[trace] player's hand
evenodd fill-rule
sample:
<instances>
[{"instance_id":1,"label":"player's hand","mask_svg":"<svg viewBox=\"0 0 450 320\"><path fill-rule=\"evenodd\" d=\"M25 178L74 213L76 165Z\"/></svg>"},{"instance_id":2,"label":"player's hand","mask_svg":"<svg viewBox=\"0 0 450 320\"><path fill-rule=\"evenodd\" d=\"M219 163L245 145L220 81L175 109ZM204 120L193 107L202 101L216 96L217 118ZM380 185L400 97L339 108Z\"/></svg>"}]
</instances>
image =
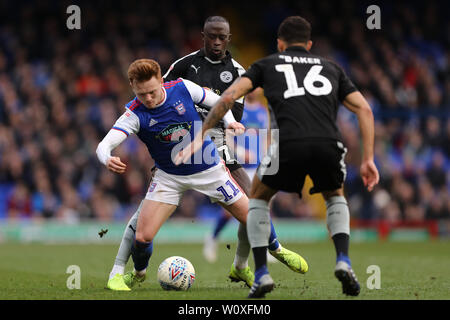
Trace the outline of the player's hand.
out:
<instances>
[{"instance_id":1,"label":"player's hand","mask_svg":"<svg viewBox=\"0 0 450 320\"><path fill-rule=\"evenodd\" d=\"M187 163L190 160L191 156L201 148L203 144L203 138L201 132L199 132L191 143L184 148L177 154L176 154L174 159L173 160L173 161L175 165L179 165L183 163Z\"/></svg>"},{"instance_id":2,"label":"player's hand","mask_svg":"<svg viewBox=\"0 0 450 320\"><path fill-rule=\"evenodd\" d=\"M377 169L373 161L371 160L367 160L362 163L360 168L360 172L364 185L367 189L369 192L373 190L374 186L379 183L379 174Z\"/></svg>"},{"instance_id":3,"label":"player's hand","mask_svg":"<svg viewBox=\"0 0 450 320\"><path fill-rule=\"evenodd\" d=\"M126 170L126 164L125 164L121 161L119 157L111 157L107 160L106 165L106 166L109 170L120 174L125 172Z\"/></svg>"},{"instance_id":4,"label":"player's hand","mask_svg":"<svg viewBox=\"0 0 450 320\"><path fill-rule=\"evenodd\" d=\"M231 122L226 129L227 130L231 130L232 133L237 136L242 134L245 132L245 128L244 125L239 122Z\"/></svg>"}]
</instances>

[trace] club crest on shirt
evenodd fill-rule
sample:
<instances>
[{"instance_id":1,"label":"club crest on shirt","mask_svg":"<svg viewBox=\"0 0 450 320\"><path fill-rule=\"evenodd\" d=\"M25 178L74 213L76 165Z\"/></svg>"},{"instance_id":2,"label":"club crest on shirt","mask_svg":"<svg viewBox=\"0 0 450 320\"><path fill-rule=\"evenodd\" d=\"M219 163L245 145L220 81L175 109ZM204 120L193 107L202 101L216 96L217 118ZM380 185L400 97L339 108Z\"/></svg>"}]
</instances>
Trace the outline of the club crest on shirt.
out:
<instances>
[{"instance_id":1,"label":"club crest on shirt","mask_svg":"<svg viewBox=\"0 0 450 320\"><path fill-rule=\"evenodd\" d=\"M185 136L189 133L191 126L192 125L187 122L183 122L183 123L174 124L170 124L157 135L155 137L161 141L162 142L166 143L179 142L183 140L184 136Z\"/></svg>"},{"instance_id":2,"label":"club crest on shirt","mask_svg":"<svg viewBox=\"0 0 450 320\"><path fill-rule=\"evenodd\" d=\"M180 103L175 106L175 107L179 115L183 115L186 111L186 110L183 103Z\"/></svg>"},{"instance_id":3,"label":"club crest on shirt","mask_svg":"<svg viewBox=\"0 0 450 320\"><path fill-rule=\"evenodd\" d=\"M227 71L222 71L224 72L220 73L220 78L222 82L227 83L231 82L233 80L233 76L231 72Z\"/></svg>"}]
</instances>

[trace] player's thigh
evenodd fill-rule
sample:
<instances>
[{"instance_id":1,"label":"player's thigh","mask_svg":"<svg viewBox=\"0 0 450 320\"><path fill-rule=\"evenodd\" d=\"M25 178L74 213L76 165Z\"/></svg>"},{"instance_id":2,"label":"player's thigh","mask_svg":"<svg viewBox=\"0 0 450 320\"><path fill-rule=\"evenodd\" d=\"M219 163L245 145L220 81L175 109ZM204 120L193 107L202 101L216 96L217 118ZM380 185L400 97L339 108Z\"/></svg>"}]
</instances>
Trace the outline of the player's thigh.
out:
<instances>
[{"instance_id":1,"label":"player's thigh","mask_svg":"<svg viewBox=\"0 0 450 320\"><path fill-rule=\"evenodd\" d=\"M241 223L246 224L247 220L248 210L248 199L247 197L244 193L239 199L231 204L226 204L222 202L218 202L223 208L229 212Z\"/></svg>"},{"instance_id":2,"label":"player's thigh","mask_svg":"<svg viewBox=\"0 0 450 320\"><path fill-rule=\"evenodd\" d=\"M186 189L182 181L177 176L171 175L163 171L164 170L157 169L153 175L147 193L145 197L146 200L151 200L171 204L177 206L183 194Z\"/></svg>"},{"instance_id":3,"label":"player's thigh","mask_svg":"<svg viewBox=\"0 0 450 320\"><path fill-rule=\"evenodd\" d=\"M145 242L152 241L162 225L167 220L177 207L176 205L150 200L145 199L142 204L141 210L140 214L138 218L136 232L136 240Z\"/></svg>"},{"instance_id":4,"label":"player's thigh","mask_svg":"<svg viewBox=\"0 0 450 320\"><path fill-rule=\"evenodd\" d=\"M262 182L257 175L255 175L252 181L252 185L250 194L250 198L253 199L257 199L264 200L268 202L270 201L273 196L274 195L275 195L278 190L270 187Z\"/></svg>"},{"instance_id":5,"label":"player's thigh","mask_svg":"<svg viewBox=\"0 0 450 320\"><path fill-rule=\"evenodd\" d=\"M264 185L273 190L298 193L300 197L306 175L304 163L305 163L304 155L295 148L288 146L282 146L277 160L278 162L278 170L271 170L270 167L273 167L273 156L271 156L270 161L262 161L258 167L255 177L253 178L252 189L250 196L250 198L262 197L261 193L267 193L261 185L260 196L253 193L253 185L260 186L256 181L256 177Z\"/></svg>"},{"instance_id":6,"label":"player's thigh","mask_svg":"<svg viewBox=\"0 0 450 320\"><path fill-rule=\"evenodd\" d=\"M234 179L236 183L240 186L242 190L248 197L249 193L250 195L251 181L247 173L243 167L239 167L234 170L230 170L231 175Z\"/></svg>"},{"instance_id":7,"label":"player's thigh","mask_svg":"<svg viewBox=\"0 0 450 320\"><path fill-rule=\"evenodd\" d=\"M140 212L136 229L136 238L146 241L151 241L154 237L163 223L173 212L178 205L184 191L185 191L183 185L162 170L157 169L152 176L149 188L140 208Z\"/></svg>"},{"instance_id":8,"label":"player's thigh","mask_svg":"<svg viewBox=\"0 0 450 320\"><path fill-rule=\"evenodd\" d=\"M309 167L308 172L313 182L313 187L310 191L310 194L318 193L320 192L325 196L339 195L339 190L343 188L343 184L346 176L346 166L344 160L347 150L340 141L326 140L314 144L312 153L313 157Z\"/></svg>"},{"instance_id":9,"label":"player's thigh","mask_svg":"<svg viewBox=\"0 0 450 320\"><path fill-rule=\"evenodd\" d=\"M228 206L239 200L245 193L242 192L239 186L235 181L222 161L219 164L207 170L189 176L189 185L186 186L191 189L199 192L209 197L212 203L218 202Z\"/></svg>"}]
</instances>

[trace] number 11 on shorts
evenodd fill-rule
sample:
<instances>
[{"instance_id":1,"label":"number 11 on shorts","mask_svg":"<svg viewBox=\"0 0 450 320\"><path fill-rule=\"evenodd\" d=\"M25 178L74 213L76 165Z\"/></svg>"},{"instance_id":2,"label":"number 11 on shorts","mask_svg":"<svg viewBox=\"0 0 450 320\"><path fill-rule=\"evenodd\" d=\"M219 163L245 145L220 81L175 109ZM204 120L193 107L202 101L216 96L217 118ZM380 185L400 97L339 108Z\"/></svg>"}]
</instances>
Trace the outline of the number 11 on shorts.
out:
<instances>
[{"instance_id":1,"label":"number 11 on shorts","mask_svg":"<svg viewBox=\"0 0 450 320\"><path fill-rule=\"evenodd\" d=\"M230 200L240 192L238 188L236 188L234 184L229 180L226 180L228 181L224 184L227 185L232 189L233 193L232 195L228 194L228 192L226 191L224 186L222 186L216 189L217 190L221 192L224 196L224 201L227 202Z\"/></svg>"}]
</instances>

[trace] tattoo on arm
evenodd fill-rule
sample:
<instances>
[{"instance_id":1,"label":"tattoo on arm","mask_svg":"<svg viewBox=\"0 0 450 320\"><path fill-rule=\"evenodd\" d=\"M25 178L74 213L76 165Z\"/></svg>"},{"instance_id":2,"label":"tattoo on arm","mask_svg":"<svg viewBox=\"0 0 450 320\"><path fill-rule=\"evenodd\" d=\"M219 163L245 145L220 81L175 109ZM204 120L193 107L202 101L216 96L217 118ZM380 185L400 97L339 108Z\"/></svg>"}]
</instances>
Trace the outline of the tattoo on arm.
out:
<instances>
[{"instance_id":1,"label":"tattoo on arm","mask_svg":"<svg viewBox=\"0 0 450 320\"><path fill-rule=\"evenodd\" d=\"M223 117L227 111L231 109L234 104L233 94L234 90L230 91L225 91L222 96L217 103L211 110L205 120L203 124L203 133L208 130L214 127Z\"/></svg>"},{"instance_id":2,"label":"tattoo on arm","mask_svg":"<svg viewBox=\"0 0 450 320\"><path fill-rule=\"evenodd\" d=\"M222 95L218 102L215 104L204 121L203 126L202 134L205 134L206 131L212 128L220 121L227 111L233 107L235 101L240 97L244 95L249 92L252 88L252 82L247 78L238 77L235 81Z\"/></svg>"}]
</instances>

